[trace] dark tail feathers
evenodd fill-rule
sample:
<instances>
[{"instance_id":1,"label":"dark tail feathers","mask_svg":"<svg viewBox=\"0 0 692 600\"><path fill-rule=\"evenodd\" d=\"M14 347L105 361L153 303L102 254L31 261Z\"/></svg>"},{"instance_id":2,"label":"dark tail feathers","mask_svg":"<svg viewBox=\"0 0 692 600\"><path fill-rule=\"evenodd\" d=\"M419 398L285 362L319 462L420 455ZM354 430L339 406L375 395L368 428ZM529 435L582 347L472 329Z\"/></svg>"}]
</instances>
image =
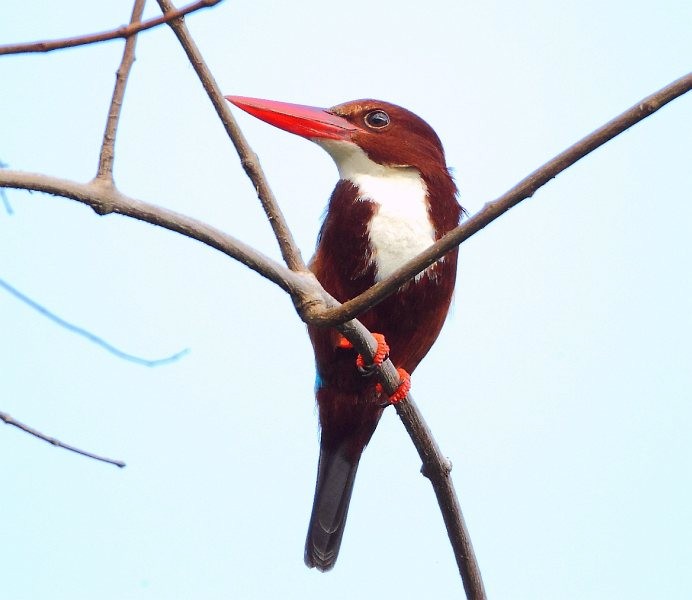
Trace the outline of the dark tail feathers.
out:
<instances>
[{"instance_id":1,"label":"dark tail feathers","mask_svg":"<svg viewBox=\"0 0 692 600\"><path fill-rule=\"evenodd\" d=\"M358 459L354 462L346 457L342 449L328 449L322 448L320 454L315 495L305 548L305 562L308 567L315 567L321 571L330 570L335 564L341 544L358 464Z\"/></svg>"}]
</instances>

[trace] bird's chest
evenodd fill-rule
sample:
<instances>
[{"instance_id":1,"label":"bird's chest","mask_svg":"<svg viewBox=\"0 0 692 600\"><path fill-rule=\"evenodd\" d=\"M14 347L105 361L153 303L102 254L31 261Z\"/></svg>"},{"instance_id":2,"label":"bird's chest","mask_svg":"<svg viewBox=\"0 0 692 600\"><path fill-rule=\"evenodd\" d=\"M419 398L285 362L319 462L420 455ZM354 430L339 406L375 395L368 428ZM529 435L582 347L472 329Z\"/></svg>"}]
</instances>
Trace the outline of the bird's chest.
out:
<instances>
[{"instance_id":1,"label":"bird's chest","mask_svg":"<svg viewBox=\"0 0 692 600\"><path fill-rule=\"evenodd\" d=\"M426 186L418 173L405 172L396 176L378 177L362 175L355 178L354 185L358 188L358 202L371 202L373 206L372 214L366 228L371 262L375 269L375 280L379 281L385 278L405 263L419 254L435 242L435 231L430 219Z\"/></svg>"}]
</instances>

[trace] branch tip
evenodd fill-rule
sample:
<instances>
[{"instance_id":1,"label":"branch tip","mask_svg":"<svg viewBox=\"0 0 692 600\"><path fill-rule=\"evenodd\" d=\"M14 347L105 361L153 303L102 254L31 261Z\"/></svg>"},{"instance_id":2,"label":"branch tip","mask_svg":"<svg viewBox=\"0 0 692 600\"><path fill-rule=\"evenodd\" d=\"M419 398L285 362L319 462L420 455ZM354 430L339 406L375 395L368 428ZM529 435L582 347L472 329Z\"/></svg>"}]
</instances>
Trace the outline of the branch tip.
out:
<instances>
[{"instance_id":1,"label":"branch tip","mask_svg":"<svg viewBox=\"0 0 692 600\"><path fill-rule=\"evenodd\" d=\"M57 439L42 433L23 423L18 421L8 414L0 411L0 420L6 424L17 428L56 447L62 448L66 450L98 461L108 463L123 469L127 464L120 460L112 459L95 454L64 443Z\"/></svg>"}]
</instances>

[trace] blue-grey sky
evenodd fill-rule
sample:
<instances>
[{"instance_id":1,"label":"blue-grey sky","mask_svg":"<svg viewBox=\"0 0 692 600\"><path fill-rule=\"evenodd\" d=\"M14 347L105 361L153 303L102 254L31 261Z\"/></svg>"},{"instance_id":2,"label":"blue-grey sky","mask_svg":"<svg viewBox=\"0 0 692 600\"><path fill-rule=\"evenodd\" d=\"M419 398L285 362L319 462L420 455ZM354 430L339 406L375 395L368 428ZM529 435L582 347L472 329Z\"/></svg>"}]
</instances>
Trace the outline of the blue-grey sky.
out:
<instances>
[{"instance_id":1,"label":"blue-grey sky","mask_svg":"<svg viewBox=\"0 0 692 600\"><path fill-rule=\"evenodd\" d=\"M150 369L125 362L55 325L0 290L0 410L67 442L127 461L124 471L66 453L8 427L0 427L0 573L3 598L75 600L330 598L459 598L461 587L432 490L419 473L420 462L395 412L388 409L361 464L341 554L334 572L321 574L303 567L303 543L312 499L318 447L311 348L287 296L246 268L184 237L118 216L100 217L73 201L10 190L11 216L0 207L0 277L67 319L142 357L165 356L189 346L191 353L176 364ZM490 597L510 600L689 599L692 573L692 268L692 98L683 97L585 159L462 246L455 307L437 344L413 377L414 393L443 450L455 465L453 474ZM382 98L406 106L430 122L442 138L466 208L473 213L553 155L648 94L690 70L692 7L688 1L529 2L254 2L230 0L187 21L223 92L325 106L360 97ZM278 258L269 227L219 122L173 34L165 27L141 35L118 134L115 177L123 192L205 220ZM48 54L0 58L0 159L13 168L86 181L93 176L122 41ZM239 113L238 118L264 166L305 257L309 256L337 170L320 148ZM129 2L28 1L2 7L0 43L59 37L111 28L129 19Z\"/></svg>"}]
</instances>

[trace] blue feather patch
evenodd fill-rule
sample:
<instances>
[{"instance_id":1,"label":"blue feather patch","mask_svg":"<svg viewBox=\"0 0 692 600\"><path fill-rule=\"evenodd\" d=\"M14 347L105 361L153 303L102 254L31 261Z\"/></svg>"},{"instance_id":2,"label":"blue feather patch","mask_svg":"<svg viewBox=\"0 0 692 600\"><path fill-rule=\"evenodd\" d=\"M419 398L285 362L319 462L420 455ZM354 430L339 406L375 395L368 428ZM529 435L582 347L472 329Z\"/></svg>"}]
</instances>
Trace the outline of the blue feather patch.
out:
<instances>
[{"instance_id":1,"label":"blue feather patch","mask_svg":"<svg viewBox=\"0 0 692 600\"><path fill-rule=\"evenodd\" d=\"M316 373L315 385L315 389L316 391L324 387L324 382L318 370Z\"/></svg>"}]
</instances>

